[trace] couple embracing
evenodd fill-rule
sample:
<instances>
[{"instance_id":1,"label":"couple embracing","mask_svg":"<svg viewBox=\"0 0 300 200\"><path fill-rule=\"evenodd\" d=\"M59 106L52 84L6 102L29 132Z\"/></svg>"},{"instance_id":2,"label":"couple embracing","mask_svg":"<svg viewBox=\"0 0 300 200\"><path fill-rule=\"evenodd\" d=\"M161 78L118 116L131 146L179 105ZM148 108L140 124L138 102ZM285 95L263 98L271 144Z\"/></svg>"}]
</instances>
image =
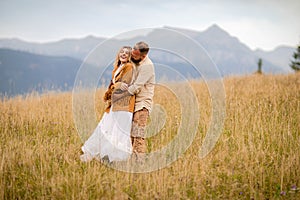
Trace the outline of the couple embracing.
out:
<instances>
[{"instance_id":1,"label":"couple embracing","mask_svg":"<svg viewBox=\"0 0 300 200\"><path fill-rule=\"evenodd\" d=\"M127 161L132 154L138 158L146 152L145 130L148 117L151 110L154 94L155 80L154 65L148 56L149 48L148 44L144 42L137 42L133 48L126 46L121 47L117 54L112 73L112 78L104 97L104 101L108 105L102 118L95 130L82 147L83 155L80 156L81 161L87 162L95 158L99 160L105 160L109 162L118 161Z\"/></svg>"}]
</instances>

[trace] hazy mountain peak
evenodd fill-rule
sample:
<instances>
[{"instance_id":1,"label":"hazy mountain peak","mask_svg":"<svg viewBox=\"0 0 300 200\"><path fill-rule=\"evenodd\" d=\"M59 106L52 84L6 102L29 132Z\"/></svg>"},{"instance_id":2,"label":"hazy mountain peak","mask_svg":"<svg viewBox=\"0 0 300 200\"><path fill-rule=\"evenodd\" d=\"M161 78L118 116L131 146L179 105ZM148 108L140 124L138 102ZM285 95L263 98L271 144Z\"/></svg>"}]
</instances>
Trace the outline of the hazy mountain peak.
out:
<instances>
[{"instance_id":1,"label":"hazy mountain peak","mask_svg":"<svg viewBox=\"0 0 300 200\"><path fill-rule=\"evenodd\" d=\"M215 30L213 29L218 30L222 30L224 29L220 28L221 27L216 24L212 24L211 26L206 29L208 29Z\"/></svg>"},{"instance_id":2,"label":"hazy mountain peak","mask_svg":"<svg viewBox=\"0 0 300 200\"><path fill-rule=\"evenodd\" d=\"M213 37L218 36L226 36L226 37L230 36L228 32L227 32L223 29L218 26L217 24L213 24L213 25L209 27L204 31L203 30L203 34L209 35Z\"/></svg>"}]
</instances>

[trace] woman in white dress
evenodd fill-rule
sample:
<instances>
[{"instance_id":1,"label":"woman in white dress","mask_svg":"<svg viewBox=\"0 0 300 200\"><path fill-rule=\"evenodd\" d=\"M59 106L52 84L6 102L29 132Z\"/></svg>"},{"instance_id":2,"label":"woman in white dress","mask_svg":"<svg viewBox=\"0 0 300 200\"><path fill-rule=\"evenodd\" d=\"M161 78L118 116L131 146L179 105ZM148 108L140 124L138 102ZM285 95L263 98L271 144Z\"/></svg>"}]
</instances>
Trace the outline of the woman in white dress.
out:
<instances>
[{"instance_id":1,"label":"woman in white dress","mask_svg":"<svg viewBox=\"0 0 300 200\"><path fill-rule=\"evenodd\" d=\"M134 66L131 61L131 47L125 46L118 51L114 64L114 68L112 72L112 79L104 96L104 100L108 105L102 118L98 125L92 134L82 147L83 155L80 156L81 161L87 162L95 158L102 160L108 158L108 162L117 161L122 161L127 160L132 153L132 147L130 135L135 100L135 96L127 96L121 99L114 98L114 94L119 94L126 91L121 90L133 82L135 70Z\"/></svg>"}]
</instances>

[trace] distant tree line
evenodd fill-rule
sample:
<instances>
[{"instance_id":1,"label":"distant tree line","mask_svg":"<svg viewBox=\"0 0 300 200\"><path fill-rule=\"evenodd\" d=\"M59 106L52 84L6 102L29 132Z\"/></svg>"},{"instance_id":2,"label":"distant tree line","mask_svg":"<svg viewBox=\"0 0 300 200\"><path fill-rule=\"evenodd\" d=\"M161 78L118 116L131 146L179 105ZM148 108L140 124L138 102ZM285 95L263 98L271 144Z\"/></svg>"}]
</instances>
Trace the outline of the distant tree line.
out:
<instances>
[{"instance_id":1,"label":"distant tree line","mask_svg":"<svg viewBox=\"0 0 300 200\"><path fill-rule=\"evenodd\" d=\"M259 58L258 62L257 65L258 63L258 68L257 72L258 74L262 74L262 60L263 59Z\"/></svg>"},{"instance_id":2,"label":"distant tree line","mask_svg":"<svg viewBox=\"0 0 300 200\"><path fill-rule=\"evenodd\" d=\"M295 72L299 72L300 70L300 43L297 48L296 49L296 50L293 54L292 59L291 61L290 66Z\"/></svg>"}]
</instances>

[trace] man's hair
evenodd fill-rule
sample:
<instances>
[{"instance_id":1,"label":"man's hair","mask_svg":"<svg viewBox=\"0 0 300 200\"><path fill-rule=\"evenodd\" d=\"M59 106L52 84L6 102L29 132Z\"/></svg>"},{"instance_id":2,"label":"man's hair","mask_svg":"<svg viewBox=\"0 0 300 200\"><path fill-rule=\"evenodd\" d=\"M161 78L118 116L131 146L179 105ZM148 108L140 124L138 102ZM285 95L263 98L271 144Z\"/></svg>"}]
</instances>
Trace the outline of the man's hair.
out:
<instances>
[{"instance_id":1,"label":"man's hair","mask_svg":"<svg viewBox=\"0 0 300 200\"><path fill-rule=\"evenodd\" d=\"M135 48L137 48L140 52L141 54L146 55L149 51L149 45L146 43L142 41L139 42L135 44Z\"/></svg>"}]
</instances>

